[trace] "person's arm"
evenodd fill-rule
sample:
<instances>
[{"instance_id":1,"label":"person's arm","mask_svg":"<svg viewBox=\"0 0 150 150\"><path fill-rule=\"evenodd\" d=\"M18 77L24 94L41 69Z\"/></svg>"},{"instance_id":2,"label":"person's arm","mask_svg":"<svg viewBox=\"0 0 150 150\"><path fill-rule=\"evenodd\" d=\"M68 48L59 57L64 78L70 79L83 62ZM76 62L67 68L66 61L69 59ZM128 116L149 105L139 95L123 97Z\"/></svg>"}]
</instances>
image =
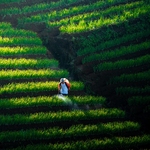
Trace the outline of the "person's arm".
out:
<instances>
[{"instance_id":1,"label":"person's arm","mask_svg":"<svg viewBox=\"0 0 150 150\"><path fill-rule=\"evenodd\" d=\"M70 90L70 84L71 83L65 82L67 86L68 90Z\"/></svg>"},{"instance_id":2,"label":"person's arm","mask_svg":"<svg viewBox=\"0 0 150 150\"><path fill-rule=\"evenodd\" d=\"M60 82L58 85L58 91L60 91L61 87Z\"/></svg>"}]
</instances>

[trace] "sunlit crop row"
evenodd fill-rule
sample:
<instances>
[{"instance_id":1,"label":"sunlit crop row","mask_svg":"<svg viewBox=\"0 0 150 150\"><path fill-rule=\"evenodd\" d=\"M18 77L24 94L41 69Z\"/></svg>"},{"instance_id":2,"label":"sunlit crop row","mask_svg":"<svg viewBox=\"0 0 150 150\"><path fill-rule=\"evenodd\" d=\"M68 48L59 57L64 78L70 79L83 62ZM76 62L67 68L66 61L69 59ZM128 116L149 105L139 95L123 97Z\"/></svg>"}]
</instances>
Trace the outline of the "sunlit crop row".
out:
<instances>
[{"instance_id":1,"label":"sunlit crop row","mask_svg":"<svg viewBox=\"0 0 150 150\"><path fill-rule=\"evenodd\" d=\"M144 88L140 87L117 87L116 90L116 94L118 95L122 95L133 94L131 95L135 94L133 95L142 94L146 94L150 93L150 86L146 85L148 86L142 87Z\"/></svg>"},{"instance_id":2,"label":"sunlit crop row","mask_svg":"<svg viewBox=\"0 0 150 150\"><path fill-rule=\"evenodd\" d=\"M100 12L99 14L100 16L97 15L97 19L96 20L92 20L93 16L89 14L84 14L84 17L81 21L81 19L75 20L74 17L68 18L61 21L61 20L57 23L57 27L59 23L63 21L65 25L61 24L60 29L61 32L64 33L70 33L68 34L75 33L84 32L93 30L98 29L102 27L112 25L116 25L126 21L130 19L134 19L139 17L140 16L147 14L148 14L150 7L149 5L144 5L143 3L143 6L137 8L126 10L126 8L120 8L120 6L116 12L119 11L119 14L112 14L112 16L110 11L109 10L107 16L103 16L103 12ZM81 17L82 18L83 16L78 16L77 18ZM68 19L71 22L69 23L68 24ZM51 22L50 25L49 27L51 27ZM108 16L109 16L111 17L108 18ZM112 10L111 8L110 10ZM86 19L87 17L87 21Z\"/></svg>"},{"instance_id":3,"label":"sunlit crop row","mask_svg":"<svg viewBox=\"0 0 150 150\"><path fill-rule=\"evenodd\" d=\"M134 67L139 66L145 64L149 65L150 55L148 54L146 55L139 57L131 59L124 60L120 60L113 62L107 62L101 63L96 66L94 66L94 72L97 72L111 70L122 69Z\"/></svg>"},{"instance_id":4,"label":"sunlit crop row","mask_svg":"<svg viewBox=\"0 0 150 150\"><path fill-rule=\"evenodd\" d=\"M47 3L42 2L44 3L35 4L30 6L26 6L22 8L13 7L6 9L2 9L0 12L3 15L7 15L22 14L32 13L34 12L43 11L52 9L56 8L55 9L62 6L67 5L73 4L81 1L79 0L58 0L60 1L45 2Z\"/></svg>"},{"instance_id":5,"label":"sunlit crop row","mask_svg":"<svg viewBox=\"0 0 150 150\"><path fill-rule=\"evenodd\" d=\"M25 46L19 47L21 46L18 46L14 47L0 47L0 56L8 56L23 55L34 55L32 54L36 55L43 54L45 55L47 51L46 47L42 46L35 46L29 47Z\"/></svg>"},{"instance_id":6,"label":"sunlit crop row","mask_svg":"<svg viewBox=\"0 0 150 150\"><path fill-rule=\"evenodd\" d=\"M47 106L49 107L54 106L62 106L68 104L67 102L74 104L74 103L78 105L85 104L103 104L101 105L105 104L106 98L99 96L100 97L88 96L70 96L66 97L66 101L64 101L61 99L56 95L57 96L48 96L30 97L17 98L5 99L0 99L0 108L3 109L8 109L6 110L13 108L25 108L30 107Z\"/></svg>"},{"instance_id":7,"label":"sunlit crop row","mask_svg":"<svg viewBox=\"0 0 150 150\"><path fill-rule=\"evenodd\" d=\"M16 37L11 38L5 37L4 38L0 36L0 46L10 46L11 45L12 46L17 45L15 46L23 45L27 46L25 45L37 45L35 46L39 45L42 45L42 40L41 42L40 38L37 37L35 38Z\"/></svg>"},{"instance_id":8,"label":"sunlit crop row","mask_svg":"<svg viewBox=\"0 0 150 150\"><path fill-rule=\"evenodd\" d=\"M12 3L25 2L27 0L1 0L0 3L1 4L2 4L5 3L3 4L8 3Z\"/></svg>"},{"instance_id":9,"label":"sunlit crop row","mask_svg":"<svg viewBox=\"0 0 150 150\"><path fill-rule=\"evenodd\" d=\"M23 37L37 37L37 34L34 32L21 29L23 30L21 30L10 28L9 29L5 29L4 31L4 29L0 29L0 36L5 37L16 37L14 36Z\"/></svg>"},{"instance_id":10,"label":"sunlit crop row","mask_svg":"<svg viewBox=\"0 0 150 150\"><path fill-rule=\"evenodd\" d=\"M101 135L106 134L106 135L111 134L113 134L125 132L138 131L140 126L138 123L136 123L128 121L129 122L120 122L122 123L116 122L102 124L88 125L74 125L66 129L63 129L59 127L55 127L47 129L38 130L34 129L26 130L3 132L0 133L0 143L7 142L20 142L18 141L22 142L26 140L27 141L49 139L49 140L54 139L73 138L83 137L93 135L93 134L97 135Z\"/></svg>"},{"instance_id":11,"label":"sunlit crop row","mask_svg":"<svg viewBox=\"0 0 150 150\"><path fill-rule=\"evenodd\" d=\"M12 149L15 150L31 150L35 149L44 150L58 150L62 149L75 150L85 150L100 149L98 148L105 149L116 149L116 147L122 149L122 148L125 149L125 148L127 149L136 148L134 149L141 147L143 144L144 143L147 145L149 145L150 141L150 136L149 134L145 135L147 134L139 136L121 137L106 138L102 139L92 139L77 141L71 142L67 142L51 144L52 143L46 144L36 144L38 145L31 144L26 146L22 146Z\"/></svg>"},{"instance_id":12,"label":"sunlit crop row","mask_svg":"<svg viewBox=\"0 0 150 150\"><path fill-rule=\"evenodd\" d=\"M74 96L69 98L75 103L80 104L78 105L83 104L105 104L106 100L106 98L101 96L92 96L89 95L85 96L81 96L83 97L79 96Z\"/></svg>"},{"instance_id":13,"label":"sunlit crop row","mask_svg":"<svg viewBox=\"0 0 150 150\"><path fill-rule=\"evenodd\" d=\"M43 69L34 70L30 69L26 69L28 70L0 70L0 80L8 80L23 79L39 79L37 78L41 79L44 78L48 79L55 78L68 77L69 74L67 70L59 70Z\"/></svg>"},{"instance_id":14,"label":"sunlit crop row","mask_svg":"<svg viewBox=\"0 0 150 150\"><path fill-rule=\"evenodd\" d=\"M50 112L41 112L29 114L23 114L5 115L0 115L0 125L16 125L38 123L48 123L57 122L68 121L73 123L77 121L87 120L91 121L97 119L101 120L100 119L105 120L106 119L121 118L125 117L125 112L121 110L114 108L110 108L108 109L104 108L102 109L90 110L86 111L80 110L64 111Z\"/></svg>"},{"instance_id":15,"label":"sunlit crop row","mask_svg":"<svg viewBox=\"0 0 150 150\"><path fill-rule=\"evenodd\" d=\"M7 22L8 23L4 22L0 22L0 30L3 29L3 30L6 29L12 28L12 25L11 24Z\"/></svg>"},{"instance_id":16,"label":"sunlit crop row","mask_svg":"<svg viewBox=\"0 0 150 150\"><path fill-rule=\"evenodd\" d=\"M79 14L79 11L77 15L75 14L73 14L77 16L74 16L70 17L70 16L67 18L65 18L55 22L56 21L52 22L49 22L49 26L51 27L55 26L53 27L59 26L59 27L63 25L67 25L68 23L70 24L74 24L72 23L78 24L80 21L82 17L82 20L83 18L82 23L84 19L85 20L87 21L92 19L95 20L102 17L103 15L103 17L108 16L109 13L110 16L114 14L115 11L118 11L119 14L121 11L121 10L126 9L130 9L130 7L132 8L133 6L133 8L137 6L135 5L140 5L139 1L138 3L134 3L134 5L130 4L129 6L128 4L116 6L110 8L103 11L101 10L96 11L95 12L95 7L92 6L94 6L92 3L91 9L92 7L91 11L93 12L89 12L87 13L83 11L82 14ZM98 3L99 4L99 6L98 4L96 8L100 8L99 7L100 4L101 6L101 3ZM87 8L82 7L82 11L83 10Z\"/></svg>"},{"instance_id":17,"label":"sunlit crop row","mask_svg":"<svg viewBox=\"0 0 150 150\"><path fill-rule=\"evenodd\" d=\"M58 61L54 59L24 59L26 58L11 59L12 58L4 59L0 58L0 69L18 69L16 68L21 69L38 69L47 68L54 67L58 67Z\"/></svg>"},{"instance_id":18,"label":"sunlit crop row","mask_svg":"<svg viewBox=\"0 0 150 150\"><path fill-rule=\"evenodd\" d=\"M132 96L134 97L130 97L128 100L129 107L130 106L141 106L146 105L146 106L150 105L150 96Z\"/></svg>"},{"instance_id":19,"label":"sunlit crop row","mask_svg":"<svg viewBox=\"0 0 150 150\"><path fill-rule=\"evenodd\" d=\"M78 38L76 38L77 41L79 46L78 48L78 52L88 47L93 50L93 47L98 50L99 49L98 46L100 43L104 43L104 42L120 38L123 36L131 35L135 33L138 33L142 31L144 32L145 30L149 28L149 23L150 17L149 19L146 15L141 18L137 18L138 22L134 23L136 24L131 24L128 22L124 22L121 24L117 25L117 27L122 29L123 30L119 32L108 26L108 27L103 28L103 30L98 30L98 33L93 31L92 33L87 36L86 37L82 36ZM114 41L116 44L118 43ZM142 19L145 18L147 19ZM111 44L113 43L108 43ZM142 23L142 27L141 25ZM139 36L138 38L140 38Z\"/></svg>"},{"instance_id":20,"label":"sunlit crop row","mask_svg":"<svg viewBox=\"0 0 150 150\"><path fill-rule=\"evenodd\" d=\"M108 84L124 83L131 82L147 81L150 81L150 70L148 70L148 71L136 73L130 74L123 74L119 76L117 76L110 78L110 81L109 79Z\"/></svg>"},{"instance_id":21,"label":"sunlit crop row","mask_svg":"<svg viewBox=\"0 0 150 150\"><path fill-rule=\"evenodd\" d=\"M97 46L92 46L86 47L83 49L81 49L76 53L80 56L89 54L93 54L95 52L99 52L99 53L111 48L111 47L118 46L121 44L122 44L133 41L134 41L136 37L137 40L141 40L140 39L148 37L150 34L150 30L148 29L149 30L145 30L130 34L127 34L122 37L117 38L106 41L101 43Z\"/></svg>"},{"instance_id":22,"label":"sunlit crop row","mask_svg":"<svg viewBox=\"0 0 150 150\"><path fill-rule=\"evenodd\" d=\"M27 18L23 18L18 20L19 24L29 23L34 22L42 22L49 21L53 19L61 19L65 16L67 17L68 15L68 17L72 15L76 15L80 13L83 13L95 10L95 9L99 9L104 7L107 6L107 7L113 5L111 4L115 4L120 3L120 0L118 1L119 0L111 1L107 0L107 2L103 0L104 1L99 1L95 3L84 5L80 6L82 5L71 7L73 8L68 8L68 9L66 8L56 12L56 11L51 12L49 13L45 13L32 16ZM64 2L67 3L67 1ZM68 5L70 3L69 1ZM72 1L71 2L72 4Z\"/></svg>"},{"instance_id":23,"label":"sunlit crop row","mask_svg":"<svg viewBox=\"0 0 150 150\"><path fill-rule=\"evenodd\" d=\"M99 60L100 61L107 60L111 60L111 59L126 55L129 55L136 52L146 50L150 48L150 41L146 41L148 42L145 42L133 45L133 44L129 46L125 46L118 48L120 49L114 49L112 52L111 50L109 51L102 52L99 54L92 54L89 56L85 56L82 61L83 63L92 62L90 61L95 61Z\"/></svg>"},{"instance_id":24,"label":"sunlit crop row","mask_svg":"<svg viewBox=\"0 0 150 150\"><path fill-rule=\"evenodd\" d=\"M8 94L12 94L27 93L35 93L49 91L57 91L58 82L54 81L49 81L44 82L33 82L17 83L13 83L5 85L4 86L0 88L0 95ZM71 88L74 92L74 90L76 91L85 89L84 88L84 84L82 82L72 81L71 86Z\"/></svg>"}]
</instances>

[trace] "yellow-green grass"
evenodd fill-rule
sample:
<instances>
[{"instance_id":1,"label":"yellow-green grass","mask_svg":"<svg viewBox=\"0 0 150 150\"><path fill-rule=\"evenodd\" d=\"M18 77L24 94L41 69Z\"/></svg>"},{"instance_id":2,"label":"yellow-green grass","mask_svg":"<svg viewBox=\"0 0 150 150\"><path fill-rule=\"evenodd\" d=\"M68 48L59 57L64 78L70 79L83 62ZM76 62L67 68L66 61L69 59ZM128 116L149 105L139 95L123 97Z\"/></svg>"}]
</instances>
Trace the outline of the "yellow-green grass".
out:
<instances>
[{"instance_id":1,"label":"yellow-green grass","mask_svg":"<svg viewBox=\"0 0 150 150\"><path fill-rule=\"evenodd\" d=\"M66 105L65 101L64 101L60 98L57 96L39 96L37 97L28 97L16 98L4 99L0 99L0 109L4 109L21 108L31 107L44 106L49 106L47 107L55 106L59 106ZM88 95L90 96L70 96L66 97L66 101L71 102L73 105L74 103L78 105L87 104L100 104L104 105L106 102L106 98L101 96L92 96Z\"/></svg>"}]
</instances>

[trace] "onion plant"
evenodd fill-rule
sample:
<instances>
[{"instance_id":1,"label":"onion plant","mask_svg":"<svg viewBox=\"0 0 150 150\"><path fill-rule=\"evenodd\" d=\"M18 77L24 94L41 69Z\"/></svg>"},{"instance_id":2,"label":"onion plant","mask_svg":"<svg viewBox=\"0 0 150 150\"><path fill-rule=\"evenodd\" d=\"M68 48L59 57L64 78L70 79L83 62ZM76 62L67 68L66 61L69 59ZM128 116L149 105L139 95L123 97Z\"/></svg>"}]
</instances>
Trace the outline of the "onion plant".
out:
<instances>
[{"instance_id":1,"label":"onion plant","mask_svg":"<svg viewBox=\"0 0 150 150\"><path fill-rule=\"evenodd\" d=\"M28 45L33 46L31 45L36 45L36 46L40 45L41 47L42 43L42 42L40 38L36 37L37 38L33 38L25 37L27 38L23 37L11 37L13 38L4 37L4 38L0 36L0 46L14 46L18 45L16 46L22 45L26 45L24 46Z\"/></svg>"},{"instance_id":2,"label":"onion plant","mask_svg":"<svg viewBox=\"0 0 150 150\"><path fill-rule=\"evenodd\" d=\"M90 34L87 36L85 36L77 37L75 42L78 42L75 44L78 44L78 52L82 50L83 50L88 47L93 50L93 46L96 50L96 47L98 52L98 49L102 49L97 47L97 46L101 44L99 43L103 43L107 41L113 40L116 41L113 39L123 38L121 37L129 35L128 39L132 34L136 33L140 33L142 31L146 33L145 30L149 28L149 20L147 16L146 15L141 18L137 18L138 20L139 21L135 23L137 24L129 24L129 22L124 22L121 24L117 25L118 28L122 28L122 31L119 32L115 30L114 29L109 27L109 26L104 28L103 30L98 30L99 34L98 33L94 31ZM148 19L143 19L143 18L147 18ZM115 43L116 45L117 43L117 42ZM87 48L86 52L88 50ZM138 38L140 38L139 36ZM109 44L111 44L110 42Z\"/></svg>"},{"instance_id":3,"label":"onion plant","mask_svg":"<svg viewBox=\"0 0 150 150\"><path fill-rule=\"evenodd\" d=\"M36 33L32 31L24 30L23 29L21 30L11 28L3 30L5 29L2 29L4 28L0 29L0 36L5 37L16 37L14 36L21 37L34 37L32 38L37 37L37 34Z\"/></svg>"},{"instance_id":4,"label":"onion plant","mask_svg":"<svg viewBox=\"0 0 150 150\"><path fill-rule=\"evenodd\" d=\"M47 68L54 67L58 67L58 65L59 65L57 60L53 59L29 59L21 58L15 59L7 58L9 59L0 58L0 69L5 69L3 68L8 69L38 69Z\"/></svg>"},{"instance_id":5,"label":"onion plant","mask_svg":"<svg viewBox=\"0 0 150 150\"><path fill-rule=\"evenodd\" d=\"M121 69L128 68L138 66L146 64L149 64L150 56L149 54L139 57L135 58L136 59L121 60L113 62L106 62L99 64L93 68L95 73L96 72L111 70Z\"/></svg>"},{"instance_id":6,"label":"onion plant","mask_svg":"<svg viewBox=\"0 0 150 150\"><path fill-rule=\"evenodd\" d=\"M129 8L129 11L126 7L122 8L120 7L122 6L118 6L118 11L116 8L116 11L114 14L109 11L106 17L103 14L103 12L99 12L99 18L97 18L94 20L92 19L93 17L92 13L86 14L85 13L83 20L77 20L77 23L75 22L76 20L73 18L75 17L69 18L70 24L67 22L68 18L65 20L57 22L57 26L60 22L66 22L63 24L61 24L60 29L61 32L64 33L70 33L68 34L75 33L84 32L101 28L102 27L112 25L116 25L121 23L130 19L138 18L138 17L148 13L150 6L142 3L140 7L132 9ZM115 14L116 12L120 12L117 15ZM83 16L79 16L76 18L82 17L83 17ZM110 18L107 18L109 14ZM132 3L131 6L129 3L128 7L129 5L132 7ZM133 6L135 6L134 3ZM111 8L110 10L112 10ZM98 17L98 13L97 16ZM125 10L127 11L124 11ZM51 23L50 24L51 26Z\"/></svg>"},{"instance_id":7,"label":"onion plant","mask_svg":"<svg viewBox=\"0 0 150 150\"><path fill-rule=\"evenodd\" d=\"M37 145L32 144L25 146L20 146L16 148L12 149L15 150L31 150L36 149L41 150L55 150L66 149L66 148L70 150L75 150L80 148L81 149L87 150L94 149L100 149L98 148L105 149L116 149L116 147L121 149L124 148L129 149L133 148L141 147L146 144L149 145L150 139L150 135L148 134L143 134L145 135L134 136L126 137L116 136L112 138L97 139L93 139L81 140L76 141L68 142L67 141L62 143L58 142L54 144L51 143L47 144L35 144Z\"/></svg>"},{"instance_id":8,"label":"onion plant","mask_svg":"<svg viewBox=\"0 0 150 150\"><path fill-rule=\"evenodd\" d=\"M1 132L0 137L0 141L1 143L6 142L20 142L27 140L33 141L32 140L55 139L71 138L75 138L89 136L94 134L98 135L109 134L113 134L113 135L124 132L134 131L138 131L140 127L141 126L137 123L127 121L125 122L120 122L104 123L93 125L81 125L83 124L78 125L74 125L66 129L63 129L59 127L54 127L52 128L39 130L33 129L28 130L12 131Z\"/></svg>"},{"instance_id":9,"label":"onion plant","mask_svg":"<svg viewBox=\"0 0 150 150\"><path fill-rule=\"evenodd\" d=\"M146 85L148 86L142 87L144 88L138 87L117 87L116 90L116 94L119 95L130 95L130 94L134 95L141 94L146 94L150 93L150 86Z\"/></svg>"},{"instance_id":10,"label":"onion plant","mask_svg":"<svg viewBox=\"0 0 150 150\"><path fill-rule=\"evenodd\" d=\"M4 46L6 47L0 47L0 56L10 56L25 55L40 55L38 54L43 55L45 55L47 51L46 47L42 46L31 46L33 47L29 46L20 46L12 47L8 47Z\"/></svg>"},{"instance_id":11,"label":"onion plant","mask_svg":"<svg viewBox=\"0 0 150 150\"><path fill-rule=\"evenodd\" d=\"M0 22L0 30L4 29L2 30L12 28L12 25L10 23L6 22Z\"/></svg>"},{"instance_id":12,"label":"onion plant","mask_svg":"<svg viewBox=\"0 0 150 150\"><path fill-rule=\"evenodd\" d=\"M22 14L26 14L36 12L48 10L55 9L63 6L74 4L78 2L80 2L80 0L61 0L59 1L45 2L44 4L44 2L36 4L29 6L24 6L23 8L13 7L6 9L6 8L1 10L0 13L3 15L9 15Z\"/></svg>"},{"instance_id":13,"label":"onion plant","mask_svg":"<svg viewBox=\"0 0 150 150\"><path fill-rule=\"evenodd\" d=\"M137 73L129 74L123 74L119 76L117 76L110 78L108 82L106 83L109 84L124 83L127 82L135 82L146 81L150 81L150 75L149 77L150 73L150 70L148 70L146 71Z\"/></svg>"},{"instance_id":14,"label":"onion plant","mask_svg":"<svg viewBox=\"0 0 150 150\"><path fill-rule=\"evenodd\" d=\"M74 122L77 121L86 120L105 119L124 118L125 116L125 112L119 109L113 108L101 108L103 109L90 110L86 111L80 110L66 111L48 112L43 112L28 114L23 114L5 115L0 115L0 125L14 125L25 124L40 123L49 122L49 123L53 122L70 121Z\"/></svg>"},{"instance_id":15,"label":"onion plant","mask_svg":"<svg viewBox=\"0 0 150 150\"><path fill-rule=\"evenodd\" d=\"M126 34L121 37L120 37L106 41L98 44L98 46L92 46L86 47L82 49L81 49L77 52L78 56L84 56L82 55L92 54L96 52L105 52L103 51L108 50L112 47L113 48L114 46L118 46L125 43L130 42L135 40L135 37L138 41L139 40L143 38L148 38L150 34L150 30L148 29L140 31L139 31L135 33L128 33ZM149 42L147 42L147 45L145 42L145 46L147 47L149 46ZM85 60L84 60L85 62L87 61Z\"/></svg>"},{"instance_id":16,"label":"onion plant","mask_svg":"<svg viewBox=\"0 0 150 150\"><path fill-rule=\"evenodd\" d=\"M129 98L128 97L128 102L129 106L141 106L146 105L146 106L150 105L150 96L134 96Z\"/></svg>"},{"instance_id":17,"label":"onion plant","mask_svg":"<svg viewBox=\"0 0 150 150\"><path fill-rule=\"evenodd\" d=\"M21 79L19 80L24 79L43 79L41 78L45 79L44 78L46 79L61 78L62 76L67 77L69 76L69 72L66 70L60 70L44 69L35 70L31 69L21 70L16 69L18 70L14 70L8 69L10 70L0 70L0 78L1 82L3 80L8 80L8 81L10 80Z\"/></svg>"},{"instance_id":18,"label":"onion plant","mask_svg":"<svg viewBox=\"0 0 150 150\"><path fill-rule=\"evenodd\" d=\"M27 0L1 0L0 3L1 4L2 4L5 3L3 4L12 3L25 2Z\"/></svg>"},{"instance_id":19,"label":"onion plant","mask_svg":"<svg viewBox=\"0 0 150 150\"><path fill-rule=\"evenodd\" d=\"M106 100L106 98L101 96L92 96L89 95L85 96L74 96L69 98L75 103L79 105L82 104L80 105L85 104L105 104Z\"/></svg>"},{"instance_id":20,"label":"onion plant","mask_svg":"<svg viewBox=\"0 0 150 150\"><path fill-rule=\"evenodd\" d=\"M0 99L0 109L4 109L21 108L31 107L44 106L49 106L47 107L56 106L60 106L65 105L65 102L60 99L59 97L55 96L39 96L37 97L26 97L18 98L4 99ZM92 96L68 96L68 98L73 102L71 103L76 103L77 105L84 104L105 104L105 102L106 98L99 96L96 97Z\"/></svg>"},{"instance_id":21,"label":"onion plant","mask_svg":"<svg viewBox=\"0 0 150 150\"><path fill-rule=\"evenodd\" d=\"M33 82L17 83L13 83L5 85L2 87L1 87L0 91L0 95L6 94L10 94L25 93L35 93L47 91L57 91L58 82L54 81L47 81L45 82ZM71 84L71 90L76 91L80 91L84 89L84 84L82 82L72 81Z\"/></svg>"},{"instance_id":22,"label":"onion plant","mask_svg":"<svg viewBox=\"0 0 150 150\"><path fill-rule=\"evenodd\" d=\"M129 55L133 53L135 53L139 51L143 51L149 49L150 47L150 41L147 41L145 42L128 46L123 46L118 49L114 49L112 52L111 50L102 52L98 54L97 53L89 55L84 57L82 61L83 64L88 62L97 61L112 60L110 59L121 57L119 56Z\"/></svg>"}]
</instances>

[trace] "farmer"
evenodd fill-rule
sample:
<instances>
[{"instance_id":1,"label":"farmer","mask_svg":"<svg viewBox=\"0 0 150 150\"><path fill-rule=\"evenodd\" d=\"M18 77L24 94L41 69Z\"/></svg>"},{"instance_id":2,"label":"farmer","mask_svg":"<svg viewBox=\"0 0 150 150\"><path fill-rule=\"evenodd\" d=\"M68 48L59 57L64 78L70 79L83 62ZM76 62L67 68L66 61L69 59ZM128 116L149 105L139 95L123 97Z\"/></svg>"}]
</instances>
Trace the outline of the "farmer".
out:
<instances>
[{"instance_id":1,"label":"farmer","mask_svg":"<svg viewBox=\"0 0 150 150\"><path fill-rule=\"evenodd\" d=\"M58 92L63 95L67 96L68 94L69 89L70 91L70 85L69 80L65 78L61 78L59 83L58 86Z\"/></svg>"}]
</instances>

